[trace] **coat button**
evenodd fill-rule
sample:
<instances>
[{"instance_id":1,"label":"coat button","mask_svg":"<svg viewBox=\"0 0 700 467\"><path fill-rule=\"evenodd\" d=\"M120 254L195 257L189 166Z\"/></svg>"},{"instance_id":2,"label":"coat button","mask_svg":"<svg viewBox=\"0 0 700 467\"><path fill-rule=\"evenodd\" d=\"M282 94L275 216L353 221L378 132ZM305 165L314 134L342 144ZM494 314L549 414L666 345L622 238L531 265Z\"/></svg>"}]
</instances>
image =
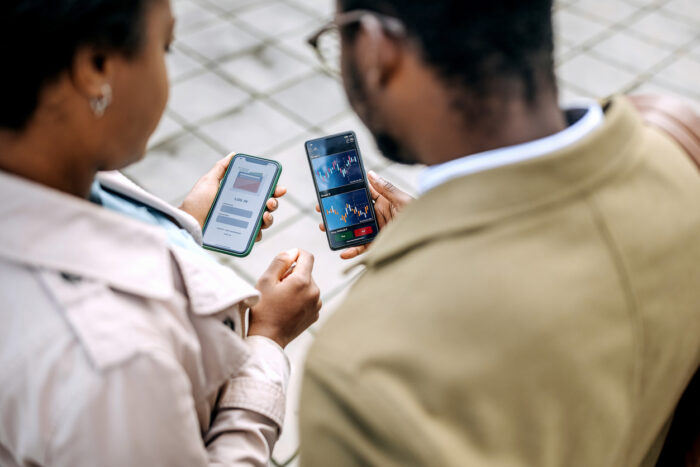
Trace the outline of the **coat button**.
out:
<instances>
[{"instance_id":1,"label":"coat button","mask_svg":"<svg viewBox=\"0 0 700 467\"><path fill-rule=\"evenodd\" d=\"M82 281L82 277L78 275L62 272L61 277L66 281L72 284L78 283L78 282Z\"/></svg>"},{"instance_id":2,"label":"coat button","mask_svg":"<svg viewBox=\"0 0 700 467\"><path fill-rule=\"evenodd\" d=\"M223 323L233 331L235 332L236 331L236 327L234 321L230 318L226 318Z\"/></svg>"}]
</instances>

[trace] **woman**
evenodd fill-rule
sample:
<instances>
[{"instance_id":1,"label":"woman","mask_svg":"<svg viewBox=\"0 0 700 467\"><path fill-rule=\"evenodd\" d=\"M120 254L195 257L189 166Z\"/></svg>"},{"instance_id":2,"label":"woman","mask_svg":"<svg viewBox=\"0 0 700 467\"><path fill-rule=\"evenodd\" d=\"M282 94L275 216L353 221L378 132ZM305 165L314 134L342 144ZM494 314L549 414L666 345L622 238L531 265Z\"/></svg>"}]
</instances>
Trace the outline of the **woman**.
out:
<instances>
[{"instance_id":1,"label":"woman","mask_svg":"<svg viewBox=\"0 0 700 467\"><path fill-rule=\"evenodd\" d=\"M312 279L313 256L297 249L277 256L254 290L200 249L201 227L230 158L224 159L203 177L178 210L145 193L114 172L140 159L166 105L169 90L164 56L172 41L174 20L168 0L4 0L0 6L0 49L5 67L0 80L0 190L3 223L0 236L0 466L143 466L266 465L281 428L289 366L282 349L317 319L320 308L319 291ZM250 308L249 326L246 331L242 315ZM274 198L267 205L272 212L279 202ZM265 214L265 227L272 225L271 214Z\"/></svg>"}]
</instances>

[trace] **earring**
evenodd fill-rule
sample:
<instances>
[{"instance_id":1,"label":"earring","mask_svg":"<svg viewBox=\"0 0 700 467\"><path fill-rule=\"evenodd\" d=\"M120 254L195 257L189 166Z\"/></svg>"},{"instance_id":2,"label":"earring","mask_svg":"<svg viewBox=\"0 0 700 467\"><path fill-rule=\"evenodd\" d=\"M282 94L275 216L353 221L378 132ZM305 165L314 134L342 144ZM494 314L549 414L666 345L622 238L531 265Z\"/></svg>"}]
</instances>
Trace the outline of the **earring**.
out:
<instances>
[{"instance_id":1,"label":"earring","mask_svg":"<svg viewBox=\"0 0 700 467\"><path fill-rule=\"evenodd\" d=\"M90 105L94 113L97 118L101 118L105 113L107 109L112 103L112 87L108 84L104 84L101 89L101 96L90 99Z\"/></svg>"}]
</instances>

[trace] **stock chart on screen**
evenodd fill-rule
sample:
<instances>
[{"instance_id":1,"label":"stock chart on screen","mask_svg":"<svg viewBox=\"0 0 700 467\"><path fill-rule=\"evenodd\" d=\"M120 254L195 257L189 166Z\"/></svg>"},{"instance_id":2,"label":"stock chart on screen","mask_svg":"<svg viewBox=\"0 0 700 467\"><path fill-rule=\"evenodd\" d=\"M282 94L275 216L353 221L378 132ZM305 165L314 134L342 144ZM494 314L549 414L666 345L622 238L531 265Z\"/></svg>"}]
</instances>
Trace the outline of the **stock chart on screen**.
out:
<instances>
[{"instance_id":1,"label":"stock chart on screen","mask_svg":"<svg viewBox=\"0 0 700 467\"><path fill-rule=\"evenodd\" d=\"M370 219L371 215L366 189L361 189L322 199L323 208L325 212L328 229L331 231L359 224Z\"/></svg>"},{"instance_id":2,"label":"stock chart on screen","mask_svg":"<svg viewBox=\"0 0 700 467\"><path fill-rule=\"evenodd\" d=\"M316 158L312 160L314 172L319 191L321 192L363 181L363 175L358 155L356 151L352 150L346 152L329 156Z\"/></svg>"}]
</instances>

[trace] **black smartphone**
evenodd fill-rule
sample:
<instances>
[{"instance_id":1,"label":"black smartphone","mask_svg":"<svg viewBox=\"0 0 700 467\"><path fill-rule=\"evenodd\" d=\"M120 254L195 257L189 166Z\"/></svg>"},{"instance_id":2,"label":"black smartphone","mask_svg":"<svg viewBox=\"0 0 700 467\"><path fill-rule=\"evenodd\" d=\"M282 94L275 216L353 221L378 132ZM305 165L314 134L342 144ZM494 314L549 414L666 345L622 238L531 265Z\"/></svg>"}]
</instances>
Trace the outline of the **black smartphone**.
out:
<instances>
[{"instance_id":1,"label":"black smartphone","mask_svg":"<svg viewBox=\"0 0 700 467\"><path fill-rule=\"evenodd\" d=\"M355 132L346 132L305 142L306 151L331 250L339 250L372 242L379 232L372 200L361 155Z\"/></svg>"},{"instance_id":2,"label":"black smartphone","mask_svg":"<svg viewBox=\"0 0 700 467\"><path fill-rule=\"evenodd\" d=\"M278 162L243 154L237 154L231 160L209 213L203 231L203 245L206 249L239 257L244 257L249 255L262 226L263 216L266 210L266 203L273 195L283 169Z\"/></svg>"}]
</instances>

